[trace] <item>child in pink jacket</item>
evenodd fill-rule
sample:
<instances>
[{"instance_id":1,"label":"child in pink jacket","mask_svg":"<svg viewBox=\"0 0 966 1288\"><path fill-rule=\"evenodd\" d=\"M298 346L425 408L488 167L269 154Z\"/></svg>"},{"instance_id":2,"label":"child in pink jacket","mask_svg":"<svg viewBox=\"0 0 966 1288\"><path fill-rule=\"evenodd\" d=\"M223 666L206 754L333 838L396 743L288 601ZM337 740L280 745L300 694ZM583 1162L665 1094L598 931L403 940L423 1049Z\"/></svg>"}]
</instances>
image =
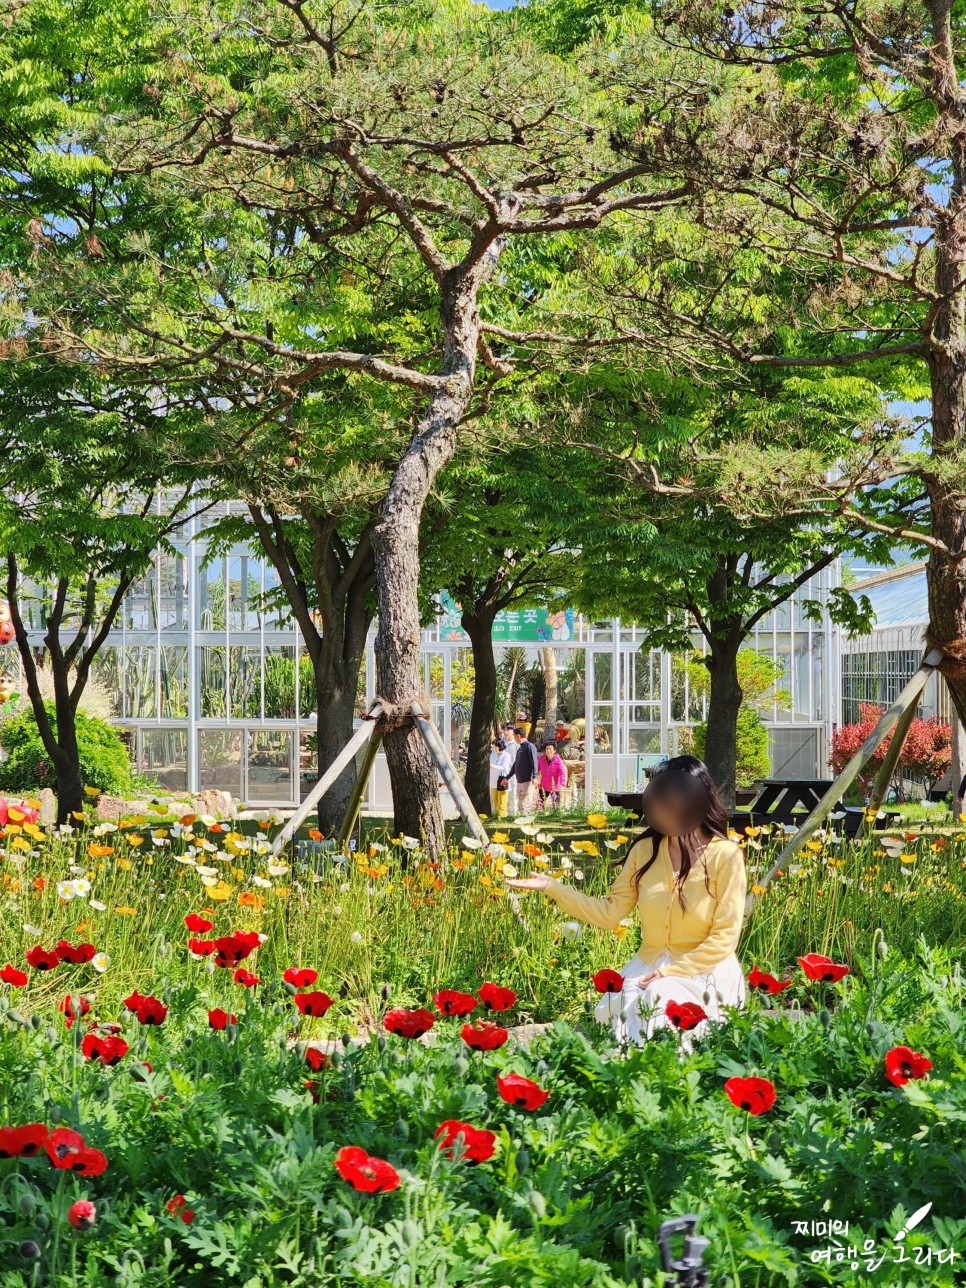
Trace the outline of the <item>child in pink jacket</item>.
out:
<instances>
[{"instance_id":1,"label":"child in pink jacket","mask_svg":"<svg viewBox=\"0 0 966 1288\"><path fill-rule=\"evenodd\" d=\"M540 809L554 809L559 807L561 789L566 785L568 776L566 767L561 757L557 754L555 741L547 741L544 746L543 754L539 757L538 774ZM549 807L547 804L548 796L550 800Z\"/></svg>"}]
</instances>

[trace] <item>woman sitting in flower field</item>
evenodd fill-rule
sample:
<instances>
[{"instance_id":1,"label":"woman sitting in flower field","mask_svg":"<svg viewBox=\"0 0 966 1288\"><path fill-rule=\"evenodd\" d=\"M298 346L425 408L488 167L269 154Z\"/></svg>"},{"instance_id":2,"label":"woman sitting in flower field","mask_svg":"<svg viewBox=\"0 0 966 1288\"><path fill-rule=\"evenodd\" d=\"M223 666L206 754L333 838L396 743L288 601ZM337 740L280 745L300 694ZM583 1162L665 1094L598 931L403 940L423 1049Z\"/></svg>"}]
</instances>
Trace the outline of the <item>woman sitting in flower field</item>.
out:
<instances>
[{"instance_id":1,"label":"woman sitting in flower field","mask_svg":"<svg viewBox=\"0 0 966 1288\"><path fill-rule=\"evenodd\" d=\"M678 1027L673 1016L682 1005L702 1008L704 1018L681 1034L683 1047L690 1048L692 1038L706 1032L708 1020L723 1021L722 1006L744 1007L746 992L744 977L736 951L742 929L747 882L743 851L727 838L728 818L705 764L693 756L678 756L656 767L642 798L647 828L631 845L620 872L606 897L596 899L544 874L506 882L521 890L542 890L567 913L599 927L612 930L637 906L642 926L642 946L620 974L612 973L613 990L605 993L594 1013L602 1023L612 1023L618 1040L646 1041L658 1025Z\"/></svg>"}]
</instances>

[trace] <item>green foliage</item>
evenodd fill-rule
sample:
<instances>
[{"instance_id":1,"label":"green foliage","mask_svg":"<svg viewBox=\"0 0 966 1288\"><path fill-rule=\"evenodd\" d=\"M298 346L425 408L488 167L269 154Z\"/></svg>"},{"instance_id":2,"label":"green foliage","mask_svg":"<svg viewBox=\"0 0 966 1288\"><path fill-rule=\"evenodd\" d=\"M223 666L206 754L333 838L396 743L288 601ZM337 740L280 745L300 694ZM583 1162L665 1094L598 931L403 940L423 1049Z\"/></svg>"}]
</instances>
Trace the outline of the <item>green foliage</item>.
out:
<instances>
[{"instance_id":1,"label":"green foliage","mask_svg":"<svg viewBox=\"0 0 966 1288\"><path fill-rule=\"evenodd\" d=\"M751 785L755 780L768 777L771 771L768 731L755 707L743 704L738 713L736 735L736 779L739 786ZM693 735L694 754L703 759L705 755L707 728L707 721L694 726Z\"/></svg>"},{"instance_id":2,"label":"green foliage","mask_svg":"<svg viewBox=\"0 0 966 1288\"><path fill-rule=\"evenodd\" d=\"M29 794L45 786L55 787L53 768L41 739L33 712L28 710L20 713L11 719L0 721L0 745L6 754L0 765L0 790ZM88 786L100 788L106 794L123 795L131 791L133 786L127 750L115 730L103 720L77 712L74 718L82 782ZM47 703L46 710L56 735L57 723L53 703Z\"/></svg>"}]
</instances>

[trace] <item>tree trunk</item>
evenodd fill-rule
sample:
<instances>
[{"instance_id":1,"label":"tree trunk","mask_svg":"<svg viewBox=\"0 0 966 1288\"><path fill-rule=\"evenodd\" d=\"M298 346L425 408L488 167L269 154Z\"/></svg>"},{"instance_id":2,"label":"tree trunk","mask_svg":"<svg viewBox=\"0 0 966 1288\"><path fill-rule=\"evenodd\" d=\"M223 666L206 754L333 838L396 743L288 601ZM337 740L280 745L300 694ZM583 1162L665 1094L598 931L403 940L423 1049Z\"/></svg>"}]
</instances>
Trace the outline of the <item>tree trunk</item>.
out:
<instances>
[{"instance_id":1,"label":"tree trunk","mask_svg":"<svg viewBox=\"0 0 966 1288\"><path fill-rule=\"evenodd\" d=\"M726 809L733 810L735 802L737 763L737 722L743 696L737 674L737 657L741 642L740 633L731 632L726 640L716 640L705 660L710 676L707 728L704 760L721 796Z\"/></svg>"},{"instance_id":2,"label":"tree trunk","mask_svg":"<svg viewBox=\"0 0 966 1288\"><path fill-rule=\"evenodd\" d=\"M418 537L423 508L434 479L452 457L456 440L456 427L468 403L472 384L454 376L433 399L392 479L373 538L376 560L379 627L375 644L379 696L404 708L422 696ZM441 854L446 845L439 795L439 773L416 725L409 723L388 732L384 739L392 789L395 833L420 838L431 855Z\"/></svg>"},{"instance_id":3,"label":"tree trunk","mask_svg":"<svg viewBox=\"0 0 966 1288\"><path fill-rule=\"evenodd\" d=\"M475 680L467 749L467 759L464 781L467 792L477 812L487 814L491 813L489 754L492 739L497 691L497 672L492 637L493 622L495 613L491 611L472 614L464 612L460 622L471 640Z\"/></svg>"},{"instance_id":4,"label":"tree trunk","mask_svg":"<svg viewBox=\"0 0 966 1288\"><path fill-rule=\"evenodd\" d=\"M351 660L346 667L334 667L324 648L315 671L317 711L317 766L320 778L352 738L361 657L356 658L354 668ZM335 835L342 824L356 776L355 766L350 764L320 801L318 807L318 829L327 837Z\"/></svg>"},{"instance_id":5,"label":"tree trunk","mask_svg":"<svg viewBox=\"0 0 966 1288\"><path fill-rule=\"evenodd\" d=\"M552 645L546 645L540 650L543 667L545 698L544 721L544 741L549 741L554 739L558 714L558 688L555 652Z\"/></svg>"}]
</instances>

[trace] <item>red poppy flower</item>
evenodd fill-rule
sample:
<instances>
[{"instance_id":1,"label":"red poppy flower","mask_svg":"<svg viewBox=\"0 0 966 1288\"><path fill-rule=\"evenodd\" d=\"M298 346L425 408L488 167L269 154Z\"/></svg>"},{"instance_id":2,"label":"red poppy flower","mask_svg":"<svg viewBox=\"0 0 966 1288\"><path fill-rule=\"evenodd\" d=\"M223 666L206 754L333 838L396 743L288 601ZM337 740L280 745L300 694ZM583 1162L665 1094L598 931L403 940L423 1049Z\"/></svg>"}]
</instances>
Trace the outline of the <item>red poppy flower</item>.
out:
<instances>
[{"instance_id":1,"label":"red poppy flower","mask_svg":"<svg viewBox=\"0 0 966 1288\"><path fill-rule=\"evenodd\" d=\"M475 996L455 990L446 989L433 994L433 1001L440 1013L446 1016L461 1017L470 1013L477 1006L478 1001Z\"/></svg>"},{"instance_id":2,"label":"red poppy flower","mask_svg":"<svg viewBox=\"0 0 966 1288\"><path fill-rule=\"evenodd\" d=\"M69 1128L59 1127L49 1133L44 1143L44 1148L54 1166L59 1168L66 1166L65 1160L71 1155L75 1155L85 1148L83 1136Z\"/></svg>"},{"instance_id":3,"label":"red poppy flower","mask_svg":"<svg viewBox=\"0 0 966 1288\"><path fill-rule=\"evenodd\" d=\"M322 1017L333 1003L333 999L325 992L314 991L315 992L300 993L294 996L293 1001L297 1009L304 1015L312 1017Z\"/></svg>"},{"instance_id":4,"label":"red poppy flower","mask_svg":"<svg viewBox=\"0 0 966 1288\"><path fill-rule=\"evenodd\" d=\"M618 993L622 991L624 984L624 977L614 970L608 969L603 969L592 975L592 981L596 990L601 993Z\"/></svg>"},{"instance_id":5,"label":"red poppy flower","mask_svg":"<svg viewBox=\"0 0 966 1288\"><path fill-rule=\"evenodd\" d=\"M755 1115L763 1113L770 1109L776 1101L776 1091L772 1082L764 1077L731 1077L724 1083L724 1090L734 1105Z\"/></svg>"},{"instance_id":6,"label":"red poppy flower","mask_svg":"<svg viewBox=\"0 0 966 1288\"><path fill-rule=\"evenodd\" d=\"M542 1106L549 1097L550 1092L542 1088L536 1083L518 1074L510 1074L496 1077L499 1095L506 1103L529 1110L534 1110Z\"/></svg>"},{"instance_id":7,"label":"red poppy flower","mask_svg":"<svg viewBox=\"0 0 966 1288\"><path fill-rule=\"evenodd\" d=\"M233 978L235 982L247 988L255 987L260 981L260 978L243 967L235 970Z\"/></svg>"},{"instance_id":8,"label":"red poppy flower","mask_svg":"<svg viewBox=\"0 0 966 1288\"><path fill-rule=\"evenodd\" d=\"M143 1025L161 1025L164 1021L169 1009L157 997L149 996L142 996L134 1010L138 1022Z\"/></svg>"},{"instance_id":9,"label":"red poppy flower","mask_svg":"<svg viewBox=\"0 0 966 1288\"><path fill-rule=\"evenodd\" d=\"M184 918L184 922L188 930L196 934L204 934L212 929L214 924L213 922L198 914L194 913L188 915Z\"/></svg>"},{"instance_id":10,"label":"red poppy flower","mask_svg":"<svg viewBox=\"0 0 966 1288\"><path fill-rule=\"evenodd\" d=\"M433 1027L435 1020L434 1014L426 1009L421 1008L416 1010L397 1009L387 1012L384 1018L384 1025L388 1032L400 1035L409 1039L417 1039Z\"/></svg>"},{"instance_id":11,"label":"red poppy flower","mask_svg":"<svg viewBox=\"0 0 966 1288\"><path fill-rule=\"evenodd\" d=\"M708 1018L706 1011L699 1004L690 1002L679 1003L672 1000L667 1002L665 1009L666 1016L676 1028L683 1030L690 1030L702 1021Z\"/></svg>"},{"instance_id":12,"label":"red poppy flower","mask_svg":"<svg viewBox=\"0 0 966 1288\"><path fill-rule=\"evenodd\" d=\"M60 939L56 945L54 950L61 961L70 964L83 964L91 961L98 951L94 945L86 942L74 946L68 941Z\"/></svg>"},{"instance_id":13,"label":"red poppy flower","mask_svg":"<svg viewBox=\"0 0 966 1288\"><path fill-rule=\"evenodd\" d=\"M797 959L807 977L813 981L834 982L840 979L849 972L849 968L846 964L834 963L829 957L815 953L811 953Z\"/></svg>"},{"instance_id":14,"label":"red poppy flower","mask_svg":"<svg viewBox=\"0 0 966 1288\"><path fill-rule=\"evenodd\" d=\"M210 955L216 952L216 946L215 941L192 937L187 940L187 946L190 952L196 956L203 957Z\"/></svg>"},{"instance_id":15,"label":"red poppy flower","mask_svg":"<svg viewBox=\"0 0 966 1288\"><path fill-rule=\"evenodd\" d=\"M468 1046L474 1049L486 1051L492 1051L503 1045L508 1039L508 1030L488 1021L482 1021L476 1028L468 1023L462 1027L461 1036Z\"/></svg>"},{"instance_id":16,"label":"red poppy flower","mask_svg":"<svg viewBox=\"0 0 966 1288\"><path fill-rule=\"evenodd\" d=\"M60 1166L79 1175L90 1177L101 1175L107 1169L108 1163L106 1156L99 1150L84 1145L79 1151L68 1154L65 1160Z\"/></svg>"},{"instance_id":17,"label":"red poppy flower","mask_svg":"<svg viewBox=\"0 0 966 1288\"><path fill-rule=\"evenodd\" d=\"M37 945L28 950L26 954L26 960L31 967L40 971L52 970L60 964L61 959L56 951L48 951Z\"/></svg>"},{"instance_id":18,"label":"red poppy flower","mask_svg":"<svg viewBox=\"0 0 966 1288\"><path fill-rule=\"evenodd\" d=\"M149 1075L152 1071L152 1067L149 1061L142 1061L135 1065L130 1070L131 1076L137 1081L142 1082L146 1081L145 1074L145 1070Z\"/></svg>"},{"instance_id":19,"label":"red poppy flower","mask_svg":"<svg viewBox=\"0 0 966 1288\"><path fill-rule=\"evenodd\" d=\"M116 1065L128 1051L128 1044L120 1037L113 1035L100 1035L94 1032L89 1032L84 1037L81 1044L82 1053L88 1059L97 1061L107 1066Z\"/></svg>"},{"instance_id":20,"label":"red poppy flower","mask_svg":"<svg viewBox=\"0 0 966 1288\"><path fill-rule=\"evenodd\" d=\"M317 1072L331 1063L330 1055L316 1047L308 1046L305 1050L304 1057L305 1061L314 1072Z\"/></svg>"},{"instance_id":21,"label":"red poppy flower","mask_svg":"<svg viewBox=\"0 0 966 1288\"><path fill-rule=\"evenodd\" d=\"M0 981L8 984L14 987L22 987L26 985L28 981L28 975L24 972L14 967L8 963L0 971Z\"/></svg>"},{"instance_id":22,"label":"red poppy flower","mask_svg":"<svg viewBox=\"0 0 966 1288\"><path fill-rule=\"evenodd\" d=\"M308 987L316 982L318 978L318 972L311 968L293 968L285 969L283 976L283 981L299 989Z\"/></svg>"},{"instance_id":23,"label":"red poppy flower","mask_svg":"<svg viewBox=\"0 0 966 1288\"><path fill-rule=\"evenodd\" d=\"M467 1123L456 1120L445 1120L435 1131L434 1138L440 1139L440 1147L450 1158L454 1157L457 1136L462 1135L463 1140L458 1157L466 1160L472 1164L477 1164L492 1157L495 1151L496 1136L494 1132L484 1129L478 1129Z\"/></svg>"},{"instance_id":24,"label":"red poppy flower","mask_svg":"<svg viewBox=\"0 0 966 1288\"><path fill-rule=\"evenodd\" d=\"M96 1208L93 1202L84 1199L74 1201L68 1211L68 1222L75 1228L83 1230L91 1229L96 1221Z\"/></svg>"},{"instance_id":25,"label":"red poppy flower","mask_svg":"<svg viewBox=\"0 0 966 1288\"><path fill-rule=\"evenodd\" d=\"M906 1046L896 1046L885 1054L885 1071L887 1079L898 1086L902 1086L911 1079L923 1078L933 1066L928 1058Z\"/></svg>"},{"instance_id":26,"label":"red poppy flower","mask_svg":"<svg viewBox=\"0 0 966 1288\"><path fill-rule=\"evenodd\" d=\"M212 1029L221 1031L226 1029L229 1024L238 1024L237 1016L219 1008L215 1008L208 1011L209 1024Z\"/></svg>"},{"instance_id":27,"label":"red poppy flower","mask_svg":"<svg viewBox=\"0 0 966 1288\"><path fill-rule=\"evenodd\" d=\"M369 1155L361 1147L347 1146L339 1150L335 1160L335 1166L344 1179L348 1181L356 1190L369 1193L390 1191L398 1187L400 1180L398 1173L392 1165L386 1161Z\"/></svg>"},{"instance_id":28,"label":"red poppy flower","mask_svg":"<svg viewBox=\"0 0 966 1288\"><path fill-rule=\"evenodd\" d=\"M172 1197L166 1204L166 1208L171 1215L178 1218L186 1225L191 1223L196 1215L194 1211L186 1207L186 1200L185 1196L179 1194Z\"/></svg>"},{"instance_id":29,"label":"red poppy flower","mask_svg":"<svg viewBox=\"0 0 966 1288\"><path fill-rule=\"evenodd\" d=\"M517 994L509 988L486 982L478 990L478 998L490 1011L501 1012L512 1008L517 1000Z\"/></svg>"},{"instance_id":30,"label":"red poppy flower","mask_svg":"<svg viewBox=\"0 0 966 1288\"><path fill-rule=\"evenodd\" d=\"M257 932L236 931L232 933L234 938L246 951L246 956L260 946L263 937Z\"/></svg>"},{"instance_id":31,"label":"red poppy flower","mask_svg":"<svg viewBox=\"0 0 966 1288\"><path fill-rule=\"evenodd\" d=\"M58 1005L58 1010L65 1015L65 1025L69 1030L72 1026L75 1018L88 1014L91 1009L91 1004L87 999L81 996L73 997L68 993Z\"/></svg>"},{"instance_id":32,"label":"red poppy flower","mask_svg":"<svg viewBox=\"0 0 966 1288\"><path fill-rule=\"evenodd\" d=\"M246 957L250 954L253 946L242 940L240 936L232 935L218 938L214 942L216 965L220 967L235 967Z\"/></svg>"},{"instance_id":33,"label":"red poppy flower","mask_svg":"<svg viewBox=\"0 0 966 1288\"><path fill-rule=\"evenodd\" d=\"M123 999L123 1004L126 1009L134 1014L145 999L145 995L140 994L136 989L127 998Z\"/></svg>"},{"instance_id":34,"label":"red poppy flower","mask_svg":"<svg viewBox=\"0 0 966 1288\"><path fill-rule=\"evenodd\" d=\"M791 986L792 980L788 979L781 980L770 974L760 971L756 966L749 973L747 977L748 984L759 991L772 995L777 994Z\"/></svg>"},{"instance_id":35,"label":"red poppy flower","mask_svg":"<svg viewBox=\"0 0 966 1288\"><path fill-rule=\"evenodd\" d=\"M44 1147L48 1137L48 1129L44 1124L36 1123L18 1127L0 1127L0 1158L31 1157L39 1154Z\"/></svg>"},{"instance_id":36,"label":"red poppy flower","mask_svg":"<svg viewBox=\"0 0 966 1288\"><path fill-rule=\"evenodd\" d=\"M316 1080L307 1080L303 1082L304 1088L309 1091L314 1104L318 1104L320 1100L320 1090L321 1084Z\"/></svg>"}]
</instances>

